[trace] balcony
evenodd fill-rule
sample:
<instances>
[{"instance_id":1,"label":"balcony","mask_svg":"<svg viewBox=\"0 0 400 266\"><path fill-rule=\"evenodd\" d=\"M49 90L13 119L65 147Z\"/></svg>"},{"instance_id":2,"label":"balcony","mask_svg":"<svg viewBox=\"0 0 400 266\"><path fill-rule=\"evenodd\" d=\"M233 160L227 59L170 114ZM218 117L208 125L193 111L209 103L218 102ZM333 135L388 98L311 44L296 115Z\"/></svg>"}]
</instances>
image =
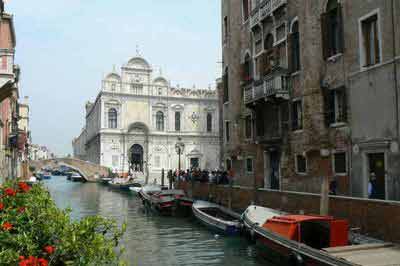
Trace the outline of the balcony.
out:
<instances>
[{"instance_id":1,"label":"balcony","mask_svg":"<svg viewBox=\"0 0 400 266\"><path fill-rule=\"evenodd\" d=\"M287 0L262 0L260 4L253 9L250 15L250 27L252 28L260 22L260 21L269 16L277 9L286 4L287 4Z\"/></svg>"},{"instance_id":2,"label":"balcony","mask_svg":"<svg viewBox=\"0 0 400 266\"><path fill-rule=\"evenodd\" d=\"M247 85L244 89L244 102L246 105L250 104L254 104L258 101L273 97L274 98L280 98L285 100L289 100L289 84L287 75L280 73L276 74L272 74L265 77L263 81L254 82L253 84Z\"/></svg>"}]
</instances>

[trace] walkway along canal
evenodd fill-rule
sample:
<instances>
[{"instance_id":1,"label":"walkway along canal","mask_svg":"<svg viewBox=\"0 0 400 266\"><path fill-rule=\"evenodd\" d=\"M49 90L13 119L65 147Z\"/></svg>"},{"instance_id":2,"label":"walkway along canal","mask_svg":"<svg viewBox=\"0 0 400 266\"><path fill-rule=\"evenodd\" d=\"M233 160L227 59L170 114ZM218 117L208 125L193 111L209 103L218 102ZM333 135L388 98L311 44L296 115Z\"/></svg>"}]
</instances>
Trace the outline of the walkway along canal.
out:
<instances>
[{"instance_id":1,"label":"walkway along canal","mask_svg":"<svg viewBox=\"0 0 400 266\"><path fill-rule=\"evenodd\" d=\"M218 236L208 230L193 218L184 218L162 217L155 214L146 212L143 208L142 203L138 197L94 183L75 183L67 181L65 177L54 177L50 180L46 180L45 184L59 207L63 208L72 207L72 218L79 218L90 215L99 215L115 219L120 222L127 221L127 228L123 242L126 249L124 256L129 265L137 266L171 266L210 265L221 266L225 265L234 266L273 266L258 253L258 249L243 238Z\"/></svg>"}]
</instances>

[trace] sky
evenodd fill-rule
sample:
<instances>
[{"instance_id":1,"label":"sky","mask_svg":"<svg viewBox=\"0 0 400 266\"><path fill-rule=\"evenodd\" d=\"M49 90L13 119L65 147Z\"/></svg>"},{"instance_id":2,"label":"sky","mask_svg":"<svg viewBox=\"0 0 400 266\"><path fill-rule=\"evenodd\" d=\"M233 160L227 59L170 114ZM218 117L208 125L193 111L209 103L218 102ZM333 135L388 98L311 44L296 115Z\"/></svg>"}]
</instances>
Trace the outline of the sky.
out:
<instances>
[{"instance_id":1,"label":"sky","mask_svg":"<svg viewBox=\"0 0 400 266\"><path fill-rule=\"evenodd\" d=\"M86 101L95 99L100 89L101 79L113 69L114 64L119 71L120 66L136 55L138 46L141 55L151 64L158 74L161 67L163 75L174 85L178 84L182 87L206 88L210 85L215 88L215 80L219 77L221 57L220 24L220 0L45 0L39 1L7 0L5 11L14 15L17 42L16 53L16 62L21 68L20 98L29 96L30 112L30 126L33 143L48 146L56 155L65 155L72 152L72 139L78 136L84 124L84 106Z\"/></svg>"}]
</instances>

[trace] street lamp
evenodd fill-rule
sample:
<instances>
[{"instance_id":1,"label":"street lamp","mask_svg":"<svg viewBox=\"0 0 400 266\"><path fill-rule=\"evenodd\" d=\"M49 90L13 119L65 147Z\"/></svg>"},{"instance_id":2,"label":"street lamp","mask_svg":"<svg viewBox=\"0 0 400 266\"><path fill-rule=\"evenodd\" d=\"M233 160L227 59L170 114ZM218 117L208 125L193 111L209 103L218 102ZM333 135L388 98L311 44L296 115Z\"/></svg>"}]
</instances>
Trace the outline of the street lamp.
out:
<instances>
[{"instance_id":1,"label":"street lamp","mask_svg":"<svg viewBox=\"0 0 400 266\"><path fill-rule=\"evenodd\" d=\"M183 140L179 137L178 136L178 141L175 145L175 149L178 155L178 172L180 176L181 166L181 153L182 155L184 150L185 144L181 141Z\"/></svg>"}]
</instances>

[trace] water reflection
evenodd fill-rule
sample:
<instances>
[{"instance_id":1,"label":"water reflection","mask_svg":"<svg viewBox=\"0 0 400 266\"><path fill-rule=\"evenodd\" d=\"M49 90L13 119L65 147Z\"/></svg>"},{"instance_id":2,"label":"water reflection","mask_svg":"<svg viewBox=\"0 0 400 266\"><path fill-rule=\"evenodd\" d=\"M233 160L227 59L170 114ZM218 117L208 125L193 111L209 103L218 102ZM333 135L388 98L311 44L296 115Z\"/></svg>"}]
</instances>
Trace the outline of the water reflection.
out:
<instances>
[{"instance_id":1,"label":"water reflection","mask_svg":"<svg viewBox=\"0 0 400 266\"><path fill-rule=\"evenodd\" d=\"M72 207L72 218L77 219L85 216L98 214L107 217L116 219L120 223L127 221L127 229L122 243L126 249L125 258L130 265L151 266L180 266L203 265L212 266L216 265L247 266L270 265L257 254L257 249L243 238L235 237L222 237L216 238L213 233L209 231L192 218L161 217L145 210L140 200L135 196L108 188L98 184L88 183L84 184L70 182L62 177L55 177L45 182L58 206L62 208Z\"/></svg>"}]
</instances>

